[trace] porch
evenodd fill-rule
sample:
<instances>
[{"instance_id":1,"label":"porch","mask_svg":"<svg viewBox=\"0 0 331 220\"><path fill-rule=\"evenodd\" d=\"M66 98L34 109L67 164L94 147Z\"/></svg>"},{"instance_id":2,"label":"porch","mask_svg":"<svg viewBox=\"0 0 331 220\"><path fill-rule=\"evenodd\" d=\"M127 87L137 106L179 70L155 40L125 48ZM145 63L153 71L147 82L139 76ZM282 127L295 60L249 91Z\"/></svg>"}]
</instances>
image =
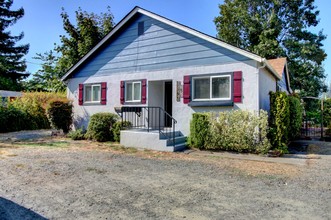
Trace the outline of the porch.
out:
<instances>
[{"instance_id":1,"label":"porch","mask_svg":"<svg viewBox=\"0 0 331 220\"><path fill-rule=\"evenodd\" d=\"M143 106L126 106L124 107L120 107L115 109L120 116L123 122L129 122L125 128L121 132L121 137L120 142L122 146L131 147L142 148L160 151L171 151L169 152L179 151L185 149L186 145L186 137L180 131L176 130L176 126L177 122L174 118L161 107Z\"/></svg>"}]
</instances>

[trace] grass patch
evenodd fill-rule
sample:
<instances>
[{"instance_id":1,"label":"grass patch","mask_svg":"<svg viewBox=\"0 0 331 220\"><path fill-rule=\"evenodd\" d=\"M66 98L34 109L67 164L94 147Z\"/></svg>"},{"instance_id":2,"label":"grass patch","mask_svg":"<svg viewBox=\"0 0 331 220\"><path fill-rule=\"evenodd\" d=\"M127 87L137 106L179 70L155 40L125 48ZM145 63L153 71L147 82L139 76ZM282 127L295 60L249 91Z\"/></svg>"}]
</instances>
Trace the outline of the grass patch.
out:
<instances>
[{"instance_id":1,"label":"grass patch","mask_svg":"<svg viewBox=\"0 0 331 220\"><path fill-rule=\"evenodd\" d=\"M121 145L117 144L113 142L109 142L105 143L106 146L111 148L111 150L125 152L125 153L134 154L138 152L139 151L135 148L129 147L125 147Z\"/></svg>"},{"instance_id":2,"label":"grass patch","mask_svg":"<svg viewBox=\"0 0 331 220\"><path fill-rule=\"evenodd\" d=\"M51 141L47 142L16 142L15 145L31 147L40 147L57 148L64 148L69 147L70 143L66 141Z\"/></svg>"}]
</instances>

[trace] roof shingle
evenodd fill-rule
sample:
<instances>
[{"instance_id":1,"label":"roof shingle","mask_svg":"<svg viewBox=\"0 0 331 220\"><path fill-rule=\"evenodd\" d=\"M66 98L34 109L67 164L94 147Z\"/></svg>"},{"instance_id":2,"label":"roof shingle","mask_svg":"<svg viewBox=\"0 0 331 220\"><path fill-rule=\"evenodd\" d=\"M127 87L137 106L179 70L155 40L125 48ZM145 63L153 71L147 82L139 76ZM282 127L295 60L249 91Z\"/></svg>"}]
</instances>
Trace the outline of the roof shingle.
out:
<instances>
[{"instance_id":1,"label":"roof shingle","mask_svg":"<svg viewBox=\"0 0 331 220\"><path fill-rule=\"evenodd\" d=\"M287 60L286 62L286 58L277 58L275 59L271 59L267 60L269 63L274 69L281 78L283 73Z\"/></svg>"}]
</instances>

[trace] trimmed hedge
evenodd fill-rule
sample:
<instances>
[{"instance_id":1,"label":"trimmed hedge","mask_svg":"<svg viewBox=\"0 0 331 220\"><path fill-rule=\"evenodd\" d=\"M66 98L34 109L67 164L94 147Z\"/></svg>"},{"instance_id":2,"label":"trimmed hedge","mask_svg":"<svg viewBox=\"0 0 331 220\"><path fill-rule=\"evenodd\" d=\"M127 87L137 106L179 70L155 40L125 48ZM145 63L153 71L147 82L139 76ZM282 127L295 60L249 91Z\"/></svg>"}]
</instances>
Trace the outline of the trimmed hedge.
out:
<instances>
[{"instance_id":1,"label":"trimmed hedge","mask_svg":"<svg viewBox=\"0 0 331 220\"><path fill-rule=\"evenodd\" d=\"M0 107L0 132L11 132L15 131L24 130L37 129L34 127L35 125L26 112L20 110L12 106L5 107L1 106Z\"/></svg>"},{"instance_id":2,"label":"trimmed hedge","mask_svg":"<svg viewBox=\"0 0 331 220\"><path fill-rule=\"evenodd\" d=\"M46 109L51 100L57 100L68 101L64 93L52 93L31 92L27 93L23 93L23 96L7 102L5 106L0 106L0 132L9 132L23 130L46 129L50 128L50 123L47 117L46 113Z\"/></svg>"},{"instance_id":3,"label":"trimmed hedge","mask_svg":"<svg viewBox=\"0 0 331 220\"><path fill-rule=\"evenodd\" d=\"M224 150L241 152L264 153L270 149L270 144L267 138L268 118L266 111L260 111L259 115L246 111L234 110L236 111L225 112L221 112L217 114L205 113L195 113L191 122L191 127L189 141L189 145L193 147L197 147L201 149L218 150Z\"/></svg>"},{"instance_id":4,"label":"trimmed hedge","mask_svg":"<svg viewBox=\"0 0 331 220\"><path fill-rule=\"evenodd\" d=\"M47 110L47 115L50 122L52 126L53 127L57 129L62 129L65 134L69 132L73 119L72 120L73 112L73 107L71 103L69 102L57 101L53 101L49 103L49 106Z\"/></svg>"},{"instance_id":5,"label":"trimmed hedge","mask_svg":"<svg viewBox=\"0 0 331 220\"><path fill-rule=\"evenodd\" d=\"M279 92L269 92L270 98L270 107L269 130L269 134L268 134L273 150L277 150L283 153L288 153L288 148L290 125L290 114L289 99L288 95L284 92L277 91Z\"/></svg>"},{"instance_id":6,"label":"trimmed hedge","mask_svg":"<svg viewBox=\"0 0 331 220\"><path fill-rule=\"evenodd\" d=\"M101 142L109 141L113 141L114 139L112 130L113 126L118 119L118 115L111 113L97 113L93 115L92 115L89 122L86 135L85 135L87 139L90 139L95 140Z\"/></svg>"},{"instance_id":7,"label":"trimmed hedge","mask_svg":"<svg viewBox=\"0 0 331 220\"><path fill-rule=\"evenodd\" d=\"M293 140L299 137L300 135L302 125L303 117L303 108L302 106L299 98L295 96L289 96L289 104L290 118L289 131L290 129L289 135L289 139L292 140Z\"/></svg>"},{"instance_id":8,"label":"trimmed hedge","mask_svg":"<svg viewBox=\"0 0 331 220\"><path fill-rule=\"evenodd\" d=\"M211 114L207 113L194 113L192 117L192 119L190 123L190 135L188 138L188 142L189 146L196 147L200 149L206 149L208 146L208 139L210 138L211 126Z\"/></svg>"}]
</instances>

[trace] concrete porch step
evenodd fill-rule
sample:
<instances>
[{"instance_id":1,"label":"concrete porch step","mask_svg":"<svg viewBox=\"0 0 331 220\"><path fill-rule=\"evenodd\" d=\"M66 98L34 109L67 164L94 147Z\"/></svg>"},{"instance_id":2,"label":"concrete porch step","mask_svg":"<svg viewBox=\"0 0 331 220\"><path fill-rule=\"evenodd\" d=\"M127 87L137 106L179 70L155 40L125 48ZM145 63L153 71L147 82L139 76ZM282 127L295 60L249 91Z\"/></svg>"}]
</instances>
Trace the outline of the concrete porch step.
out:
<instances>
[{"instance_id":1,"label":"concrete porch step","mask_svg":"<svg viewBox=\"0 0 331 220\"><path fill-rule=\"evenodd\" d=\"M173 141L173 138L168 138L167 141L167 146L172 146L174 143L175 141L175 145L179 144L186 143L186 141L187 137L185 136L176 136Z\"/></svg>"},{"instance_id":2,"label":"concrete porch step","mask_svg":"<svg viewBox=\"0 0 331 220\"><path fill-rule=\"evenodd\" d=\"M176 144L175 146L171 146L173 147L173 152L180 151L182 151L186 149L187 147L185 141L184 143Z\"/></svg>"},{"instance_id":3,"label":"concrete porch step","mask_svg":"<svg viewBox=\"0 0 331 220\"><path fill-rule=\"evenodd\" d=\"M171 131L172 132L168 131L161 131L160 135L160 139L169 139L171 136L172 138L173 132ZM176 131L174 132L175 136L176 137L182 137L183 135L180 131Z\"/></svg>"},{"instance_id":4,"label":"concrete porch step","mask_svg":"<svg viewBox=\"0 0 331 220\"><path fill-rule=\"evenodd\" d=\"M160 134L157 132L150 132L134 130L121 130L121 136L120 140L121 145L128 147L132 147L148 149L160 151L166 151L170 152L179 151L185 149L186 145L186 137L179 131L174 132L176 136L175 139L175 145L173 145L174 140L168 137L172 137L172 133L164 134Z\"/></svg>"}]
</instances>

